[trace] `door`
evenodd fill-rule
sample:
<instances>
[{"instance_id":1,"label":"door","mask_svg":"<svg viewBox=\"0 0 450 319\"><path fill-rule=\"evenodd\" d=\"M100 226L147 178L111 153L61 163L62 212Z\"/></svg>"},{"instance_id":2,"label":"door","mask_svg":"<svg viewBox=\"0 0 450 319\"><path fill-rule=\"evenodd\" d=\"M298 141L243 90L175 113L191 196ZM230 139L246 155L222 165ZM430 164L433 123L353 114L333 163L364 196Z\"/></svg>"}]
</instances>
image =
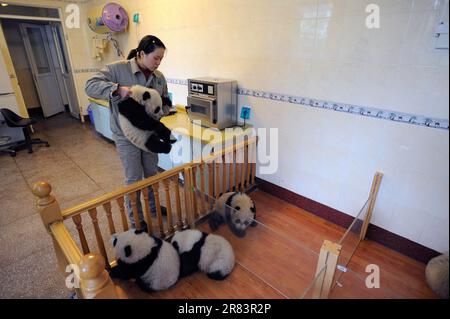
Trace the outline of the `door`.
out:
<instances>
[{"instance_id":1,"label":"door","mask_svg":"<svg viewBox=\"0 0 450 319\"><path fill-rule=\"evenodd\" d=\"M9 74L8 76L6 65L3 56L0 51L0 108L7 108L13 111L18 114L20 114L13 88L11 82Z\"/></svg>"},{"instance_id":2,"label":"door","mask_svg":"<svg viewBox=\"0 0 450 319\"><path fill-rule=\"evenodd\" d=\"M58 87L56 73L51 60L50 59L51 55L46 36L44 26L39 25L22 23L20 27L25 47L31 68L45 118L64 111L64 107Z\"/></svg>"},{"instance_id":3,"label":"door","mask_svg":"<svg viewBox=\"0 0 450 319\"><path fill-rule=\"evenodd\" d=\"M68 54L67 49L63 40L64 38L62 28L60 23L51 22L49 26L46 26L47 30L47 34L52 37L55 46L55 50L57 54L57 58L61 72L62 81L64 93L69 105L70 112L74 117L79 118L80 112L78 101L72 73L68 59Z\"/></svg>"},{"instance_id":4,"label":"door","mask_svg":"<svg viewBox=\"0 0 450 319\"><path fill-rule=\"evenodd\" d=\"M56 76L59 90L63 105L68 106L69 103L68 100L66 89L64 82L63 74L65 73L64 67L61 62L61 57L56 45L55 38L51 25L44 25L45 30L51 55L51 60Z\"/></svg>"}]
</instances>

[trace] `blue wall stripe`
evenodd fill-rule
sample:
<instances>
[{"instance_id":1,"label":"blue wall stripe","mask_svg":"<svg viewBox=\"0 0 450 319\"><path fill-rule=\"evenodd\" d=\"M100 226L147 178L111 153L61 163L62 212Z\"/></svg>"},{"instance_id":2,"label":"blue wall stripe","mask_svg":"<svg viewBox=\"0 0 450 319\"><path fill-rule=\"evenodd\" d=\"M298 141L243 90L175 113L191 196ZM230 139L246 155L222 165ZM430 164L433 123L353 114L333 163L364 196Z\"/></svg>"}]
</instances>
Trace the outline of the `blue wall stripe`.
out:
<instances>
[{"instance_id":1,"label":"blue wall stripe","mask_svg":"<svg viewBox=\"0 0 450 319\"><path fill-rule=\"evenodd\" d=\"M432 128L448 130L449 128L449 120L436 118L420 115L399 112L386 109L382 109L365 106L361 106L344 103L314 99L305 97L288 95L284 94L238 87L237 91L239 95L256 97L259 98L274 100L316 108L320 108L338 112L342 112L362 116L370 117L397 122L428 127ZM187 85L187 80L180 79L168 78L167 82L172 84Z\"/></svg>"},{"instance_id":2,"label":"blue wall stripe","mask_svg":"<svg viewBox=\"0 0 450 319\"><path fill-rule=\"evenodd\" d=\"M449 130L449 120L430 117L422 115L413 114L376 108L365 106L361 106L349 104L304 97L288 95L284 94L238 87L237 92L240 95L286 102L287 103L297 104L309 107L325 109L338 112L342 112L360 116L370 117L397 122L439 129ZM187 85L187 80L183 79L167 78L167 82L171 84L182 85ZM85 69L75 69L73 73L86 73L97 72L101 69L95 68L87 68Z\"/></svg>"}]
</instances>

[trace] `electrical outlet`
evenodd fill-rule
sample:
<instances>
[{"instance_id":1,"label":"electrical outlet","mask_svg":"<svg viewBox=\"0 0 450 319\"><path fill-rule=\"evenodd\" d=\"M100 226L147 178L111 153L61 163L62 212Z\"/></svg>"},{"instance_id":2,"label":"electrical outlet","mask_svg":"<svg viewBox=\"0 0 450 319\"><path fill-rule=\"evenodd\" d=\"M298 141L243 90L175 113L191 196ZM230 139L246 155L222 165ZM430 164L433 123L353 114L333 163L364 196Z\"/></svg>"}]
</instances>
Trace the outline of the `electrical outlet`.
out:
<instances>
[{"instance_id":1,"label":"electrical outlet","mask_svg":"<svg viewBox=\"0 0 450 319\"><path fill-rule=\"evenodd\" d=\"M241 109L240 118L246 120L250 119L251 107L249 106L243 106Z\"/></svg>"}]
</instances>

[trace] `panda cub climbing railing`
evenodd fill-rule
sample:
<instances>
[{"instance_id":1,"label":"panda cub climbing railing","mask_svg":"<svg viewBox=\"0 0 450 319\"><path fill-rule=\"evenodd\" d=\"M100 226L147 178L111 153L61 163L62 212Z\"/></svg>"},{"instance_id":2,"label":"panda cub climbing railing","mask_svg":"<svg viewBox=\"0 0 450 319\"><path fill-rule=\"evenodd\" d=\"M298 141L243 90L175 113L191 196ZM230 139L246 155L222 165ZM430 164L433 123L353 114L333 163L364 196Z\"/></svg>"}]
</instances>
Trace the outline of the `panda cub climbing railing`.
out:
<instances>
[{"instance_id":1,"label":"panda cub climbing railing","mask_svg":"<svg viewBox=\"0 0 450 319\"><path fill-rule=\"evenodd\" d=\"M39 182L34 185L33 192L37 198L37 207L42 220L52 240L61 273L66 277L71 266L79 269L79 285L74 284L70 288L74 290L79 298L118 298L115 287L106 270L115 266L115 261L109 259L103 233L108 232L110 236L119 230L113 219L119 219L123 231L129 230L129 221L124 206L125 196L129 196L133 215L137 229L142 229L138 209L141 200L140 191L143 195L143 214L149 233L161 238L168 238L177 231L194 225L196 218L208 209L203 201L198 202L192 191L197 188L217 198L221 194L228 191L239 190L244 191L254 186L256 169L256 153L257 137L251 137L241 143L233 145L199 160L179 166L146 179L61 211L58 201L51 194L51 186L45 182ZM83 219L87 214L90 218L94 233L97 250L93 250ZM153 219L148 202L150 186L155 197L156 215ZM79 246L64 222L72 219L78 234ZM163 196L168 211L165 223L160 209ZM105 214L99 215L100 208ZM163 192L160 191L162 185Z\"/></svg>"}]
</instances>

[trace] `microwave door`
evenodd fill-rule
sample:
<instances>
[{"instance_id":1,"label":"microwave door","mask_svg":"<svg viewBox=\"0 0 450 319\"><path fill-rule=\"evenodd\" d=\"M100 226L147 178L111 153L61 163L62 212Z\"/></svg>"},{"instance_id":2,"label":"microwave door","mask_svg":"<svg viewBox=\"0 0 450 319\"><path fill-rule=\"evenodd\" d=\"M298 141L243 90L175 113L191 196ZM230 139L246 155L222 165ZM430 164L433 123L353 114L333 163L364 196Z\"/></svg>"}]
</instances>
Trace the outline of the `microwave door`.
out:
<instances>
[{"instance_id":1,"label":"microwave door","mask_svg":"<svg viewBox=\"0 0 450 319\"><path fill-rule=\"evenodd\" d=\"M214 109L215 104L215 100L197 98L193 97L188 97L188 103L190 107L190 111L193 119L204 120L211 124L215 124L217 122L216 119Z\"/></svg>"}]
</instances>

